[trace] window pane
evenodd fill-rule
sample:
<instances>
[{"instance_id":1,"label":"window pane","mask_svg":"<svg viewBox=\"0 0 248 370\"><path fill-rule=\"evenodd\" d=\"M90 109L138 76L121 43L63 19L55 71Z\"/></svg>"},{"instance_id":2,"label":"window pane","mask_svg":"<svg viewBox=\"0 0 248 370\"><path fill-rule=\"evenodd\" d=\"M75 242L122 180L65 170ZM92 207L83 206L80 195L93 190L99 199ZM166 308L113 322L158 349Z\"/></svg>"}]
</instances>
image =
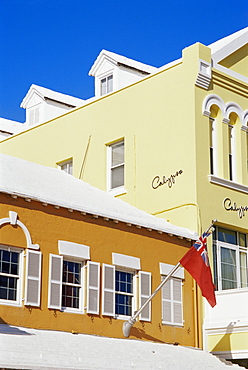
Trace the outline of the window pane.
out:
<instances>
[{"instance_id":1,"label":"window pane","mask_svg":"<svg viewBox=\"0 0 248 370\"><path fill-rule=\"evenodd\" d=\"M218 228L218 240L221 241L228 243L237 245L237 239L236 232L234 231L222 228Z\"/></svg>"},{"instance_id":2,"label":"window pane","mask_svg":"<svg viewBox=\"0 0 248 370\"><path fill-rule=\"evenodd\" d=\"M133 297L120 294L116 294L116 299L115 312L116 314L125 315L131 316L132 312L132 298Z\"/></svg>"},{"instance_id":3,"label":"window pane","mask_svg":"<svg viewBox=\"0 0 248 370\"><path fill-rule=\"evenodd\" d=\"M109 76L108 75L107 82L107 91L108 93L113 91L113 75Z\"/></svg>"},{"instance_id":4,"label":"window pane","mask_svg":"<svg viewBox=\"0 0 248 370\"><path fill-rule=\"evenodd\" d=\"M228 289L232 289L237 288L236 263L236 252L233 250L221 247L221 268L222 284L222 288L223 290Z\"/></svg>"},{"instance_id":5,"label":"window pane","mask_svg":"<svg viewBox=\"0 0 248 370\"><path fill-rule=\"evenodd\" d=\"M107 83L106 78L105 78L101 80L101 95L105 95L107 92Z\"/></svg>"},{"instance_id":6,"label":"window pane","mask_svg":"<svg viewBox=\"0 0 248 370\"><path fill-rule=\"evenodd\" d=\"M111 187L112 189L117 187L125 185L124 184L124 164L123 166L117 167L112 169L111 174L112 175L111 182Z\"/></svg>"},{"instance_id":7,"label":"window pane","mask_svg":"<svg viewBox=\"0 0 248 370\"><path fill-rule=\"evenodd\" d=\"M124 162L124 144L122 141L121 143L113 145L112 148L112 166L117 166L115 165L123 164Z\"/></svg>"},{"instance_id":8,"label":"window pane","mask_svg":"<svg viewBox=\"0 0 248 370\"><path fill-rule=\"evenodd\" d=\"M239 245L242 247L247 247L246 238L246 234L242 233L239 233Z\"/></svg>"},{"instance_id":9,"label":"window pane","mask_svg":"<svg viewBox=\"0 0 248 370\"><path fill-rule=\"evenodd\" d=\"M247 264L247 254L244 252L240 252L240 270L241 284L241 288L248 287L248 281Z\"/></svg>"},{"instance_id":10,"label":"window pane","mask_svg":"<svg viewBox=\"0 0 248 370\"><path fill-rule=\"evenodd\" d=\"M218 289L218 285L217 264L217 248L215 244L213 244L213 265L214 269L213 273L214 277L214 282L216 289Z\"/></svg>"}]
</instances>

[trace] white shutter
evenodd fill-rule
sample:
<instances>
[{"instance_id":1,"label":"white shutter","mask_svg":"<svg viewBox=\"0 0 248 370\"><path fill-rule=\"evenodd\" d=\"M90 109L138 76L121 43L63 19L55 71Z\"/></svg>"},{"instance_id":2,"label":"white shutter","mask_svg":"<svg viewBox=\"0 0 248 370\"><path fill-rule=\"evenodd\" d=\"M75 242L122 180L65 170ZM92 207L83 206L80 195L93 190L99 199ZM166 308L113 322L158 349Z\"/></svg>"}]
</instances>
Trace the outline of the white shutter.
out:
<instances>
[{"instance_id":1,"label":"white shutter","mask_svg":"<svg viewBox=\"0 0 248 370\"><path fill-rule=\"evenodd\" d=\"M103 276L102 297L102 314L105 315L110 316L114 316L115 314L115 266L106 264L103 264Z\"/></svg>"},{"instance_id":2,"label":"white shutter","mask_svg":"<svg viewBox=\"0 0 248 370\"><path fill-rule=\"evenodd\" d=\"M25 305L28 305L38 307L40 306L40 296L41 274L41 260L42 256L41 252L37 251L35 251L27 250L26 271L26 280L25 301Z\"/></svg>"},{"instance_id":3,"label":"white shutter","mask_svg":"<svg viewBox=\"0 0 248 370\"><path fill-rule=\"evenodd\" d=\"M99 300L100 278L100 264L95 262L88 261L87 266L87 313L98 314L99 314Z\"/></svg>"},{"instance_id":4,"label":"white shutter","mask_svg":"<svg viewBox=\"0 0 248 370\"><path fill-rule=\"evenodd\" d=\"M166 323L172 323L171 312L171 280L168 280L164 285L162 289L162 321Z\"/></svg>"},{"instance_id":5,"label":"white shutter","mask_svg":"<svg viewBox=\"0 0 248 370\"><path fill-rule=\"evenodd\" d=\"M151 294L151 273L149 272L139 271L139 287L140 307L144 304ZM151 302L149 302L149 303L143 310L140 315L140 320L145 321L151 321Z\"/></svg>"},{"instance_id":6,"label":"white shutter","mask_svg":"<svg viewBox=\"0 0 248 370\"><path fill-rule=\"evenodd\" d=\"M182 281L179 279L174 279L172 280L173 292L173 320L174 324L182 325L183 324L182 319Z\"/></svg>"},{"instance_id":7,"label":"white shutter","mask_svg":"<svg viewBox=\"0 0 248 370\"><path fill-rule=\"evenodd\" d=\"M183 280L171 277L165 284L162 289L162 322L175 325L183 325L182 310L182 281Z\"/></svg>"},{"instance_id":8,"label":"white shutter","mask_svg":"<svg viewBox=\"0 0 248 370\"><path fill-rule=\"evenodd\" d=\"M49 277L48 304L48 308L57 309L61 310L62 290L62 283L63 261L63 257L58 255L50 254L50 262Z\"/></svg>"}]
</instances>

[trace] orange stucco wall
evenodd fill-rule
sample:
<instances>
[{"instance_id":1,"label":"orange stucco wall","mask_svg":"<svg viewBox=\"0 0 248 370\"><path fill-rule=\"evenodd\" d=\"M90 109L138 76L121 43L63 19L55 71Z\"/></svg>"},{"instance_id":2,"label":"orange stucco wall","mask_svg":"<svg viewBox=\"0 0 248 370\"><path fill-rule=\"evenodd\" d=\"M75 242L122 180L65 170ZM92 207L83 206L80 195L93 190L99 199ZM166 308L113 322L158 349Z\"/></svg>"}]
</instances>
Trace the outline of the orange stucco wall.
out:
<instances>
[{"instance_id":1,"label":"orange stucco wall","mask_svg":"<svg viewBox=\"0 0 248 370\"><path fill-rule=\"evenodd\" d=\"M122 330L123 320L115 319L98 315L93 315L55 311L47 308L48 300L49 253L58 254L58 240L65 240L90 246L90 255L92 261L103 263L112 264L112 252L124 254L140 258L142 271L150 271L152 275L152 291L154 291L161 281L159 262L176 264L190 246L190 242L173 236L161 235L154 231L149 231L143 228L139 229L120 222L116 224L111 221L106 221L101 218L95 219L90 215L84 216L78 212L70 212L64 208L56 209L52 205L44 206L40 203L33 201L29 203L20 198L14 199L7 195L0 195L1 204L0 211L0 218L8 217L9 211L14 211L18 213L19 220L28 228L33 242L39 244L42 255L42 270L41 303L40 308L22 306L18 307L4 305L0 305L0 321L5 323L19 326L77 332L113 337L123 337ZM193 282L189 274L185 270L185 279L183 287L183 312L184 324L183 328L162 325L161 316L161 293L156 294L152 302L152 323L136 322L131 331L131 338L137 338L171 343L178 342L183 345L195 346L197 342L195 336L195 318ZM26 240L20 227L7 224L0 228L0 243L17 247L26 248Z\"/></svg>"}]
</instances>

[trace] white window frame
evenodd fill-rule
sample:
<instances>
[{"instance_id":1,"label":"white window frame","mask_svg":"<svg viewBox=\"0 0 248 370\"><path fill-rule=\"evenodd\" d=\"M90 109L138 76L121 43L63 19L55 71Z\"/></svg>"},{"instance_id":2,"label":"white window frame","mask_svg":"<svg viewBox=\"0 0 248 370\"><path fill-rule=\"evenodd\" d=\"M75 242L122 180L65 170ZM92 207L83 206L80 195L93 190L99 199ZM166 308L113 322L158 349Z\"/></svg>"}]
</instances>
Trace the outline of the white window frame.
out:
<instances>
[{"instance_id":1,"label":"white window frame","mask_svg":"<svg viewBox=\"0 0 248 370\"><path fill-rule=\"evenodd\" d=\"M128 293L120 291L116 291L116 288L115 291L115 297L117 293L118 294L119 294L132 297L131 298L131 304L132 308L131 311L131 315L117 314L115 311L115 318L120 319L126 320L127 318L133 315L135 311L137 306L135 297L137 296L137 280L138 272L134 270L130 270L122 267L116 266L115 269L115 277L114 284L116 284L116 271L123 272L127 273L132 275L132 285L133 291L132 293ZM115 304L116 306L116 301Z\"/></svg>"},{"instance_id":2,"label":"white window frame","mask_svg":"<svg viewBox=\"0 0 248 370\"><path fill-rule=\"evenodd\" d=\"M101 77L99 80L99 90L100 96L104 96L114 91L114 79L113 72L111 72L106 75ZM102 90L102 85L104 80L106 80L106 90L104 93ZM109 80L111 77L112 78L112 82L110 87Z\"/></svg>"},{"instance_id":3,"label":"white window frame","mask_svg":"<svg viewBox=\"0 0 248 370\"><path fill-rule=\"evenodd\" d=\"M107 191L114 195L118 195L124 193L125 193L125 147L125 143L124 139L120 139L120 140L113 143L107 145ZM116 166L112 166L112 158L113 148L118 145L121 145L119 144L123 144L124 150L124 161ZM119 167L123 167L123 184L117 187L112 188L112 171L114 168L118 168Z\"/></svg>"},{"instance_id":4,"label":"white window frame","mask_svg":"<svg viewBox=\"0 0 248 370\"><path fill-rule=\"evenodd\" d=\"M229 180L235 182L236 182L236 155L235 136L235 126L230 124L228 126L228 160L229 176Z\"/></svg>"},{"instance_id":5,"label":"white window frame","mask_svg":"<svg viewBox=\"0 0 248 370\"><path fill-rule=\"evenodd\" d=\"M22 305L23 287L23 264L24 250L19 248L11 247L13 246L4 245L0 244L0 249L5 250L9 252L12 252L19 253L19 269L17 281L17 296L15 302L14 300L10 300L0 299L0 305L16 306L20 306ZM11 276L8 273L7 276ZM16 278L16 275L13 276Z\"/></svg>"},{"instance_id":6,"label":"white window frame","mask_svg":"<svg viewBox=\"0 0 248 370\"><path fill-rule=\"evenodd\" d=\"M64 282L62 276L62 285L61 304L61 310L65 312L71 312L75 313L79 312L80 313L83 311L84 307L84 276L85 262L79 260L63 257L62 270L62 275L63 273L63 266L64 262L69 262L76 263L80 265L80 284L76 284L68 283ZM64 306L62 305L63 295L63 286L71 286L79 288L79 308L70 307Z\"/></svg>"},{"instance_id":7,"label":"white window frame","mask_svg":"<svg viewBox=\"0 0 248 370\"><path fill-rule=\"evenodd\" d=\"M209 123L210 127L209 127L211 138L212 146L210 146L210 152L211 150L210 159L210 171L211 175L215 175L215 177L218 173L218 167L217 148L217 141L216 124L216 120L210 117L209 118ZM213 167L211 172L211 160L212 162L212 167Z\"/></svg>"},{"instance_id":8,"label":"white window frame","mask_svg":"<svg viewBox=\"0 0 248 370\"><path fill-rule=\"evenodd\" d=\"M218 291L227 290L229 290L242 289L241 285L240 266L240 252L245 253L247 257L246 262L248 267L248 247L243 247L239 245L239 234L236 230L226 229L232 231L236 232L237 244L233 244L224 242L217 240L219 239L213 240L213 249L215 246L216 250L216 260L214 264L214 271L215 279L217 279L217 287L216 287ZM236 277L237 287L235 288L223 289L222 286L222 279L221 258L221 248L224 248L229 249L235 251L236 265ZM216 227L216 235L218 235L218 227ZM246 238L248 238L247 234L246 233ZM248 241L245 242L248 243ZM248 275L248 270L247 273Z\"/></svg>"},{"instance_id":9,"label":"white window frame","mask_svg":"<svg viewBox=\"0 0 248 370\"><path fill-rule=\"evenodd\" d=\"M70 159L57 163L58 168L68 174L73 175L73 158L70 158ZM65 167L63 170L64 165Z\"/></svg>"}]
</instances>

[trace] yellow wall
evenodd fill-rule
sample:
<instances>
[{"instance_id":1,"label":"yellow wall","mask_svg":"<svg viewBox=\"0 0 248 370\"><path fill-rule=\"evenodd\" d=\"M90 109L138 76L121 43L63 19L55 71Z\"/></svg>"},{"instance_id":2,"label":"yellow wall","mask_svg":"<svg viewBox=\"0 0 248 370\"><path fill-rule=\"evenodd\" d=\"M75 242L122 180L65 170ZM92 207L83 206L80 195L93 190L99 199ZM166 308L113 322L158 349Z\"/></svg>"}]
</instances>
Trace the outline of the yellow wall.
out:
<instances>
[{"instance_id":1,"label":"yellow wall","mask_svg":"<svg viewBox=\"0 0 248 370\"><path fill-rule=\"evenodd\" d=\"M49 253L58 254L58 240L65 240L90 246L90 255L92 261L103 263L112 264L112 252L124 254L140 258L142 271L152 271L152 292L160 284L161 280L159 268L159 261L175 265L191 245L188 241L144 229L139 229L120 223L116 224L110 221L106 221L100 218L96 219L89 215L84 216L77 212L70 213L65 209L55 209L51 206L44 206L37 202L28 203L19 198L14 199L7 195L1 195L0 218L8 217L9 210L17 212L20 220L28 229L34 244L39 244L42 255L42 292L40 308L22 306L18 307L4 305L0 305L0 317L2 322L12 325L37 328L79 332L114 337L123 337L122 330L123 320L95 315L62 312L48 309L48 287ZM152 304L152 323L136 322L131 332L131 338L137 338L171 343L178 342L183 345L192 346L196 345L194 315L193 282L191 277L186 273L185 282L183 288L183 314L185 322L183 328L171 327L161 323L161 296L159 292L154 298ZM1 238L0 243L17 247L26 248L26 241L20 228L15 226L7 225L1 227Z\"/></svg>"},{"instance_id":2,"label":"yellow wall","mask_svg":"<svg viewBox=\"0 0 248 370\"><path fill-rule=\"evenodd\" d=\"M242 332L238 333L231 333L212 335L208 335L208 348L210 352L234 351L247 351L248 339L248 332Z\"/></svg>"}]
</instances>

